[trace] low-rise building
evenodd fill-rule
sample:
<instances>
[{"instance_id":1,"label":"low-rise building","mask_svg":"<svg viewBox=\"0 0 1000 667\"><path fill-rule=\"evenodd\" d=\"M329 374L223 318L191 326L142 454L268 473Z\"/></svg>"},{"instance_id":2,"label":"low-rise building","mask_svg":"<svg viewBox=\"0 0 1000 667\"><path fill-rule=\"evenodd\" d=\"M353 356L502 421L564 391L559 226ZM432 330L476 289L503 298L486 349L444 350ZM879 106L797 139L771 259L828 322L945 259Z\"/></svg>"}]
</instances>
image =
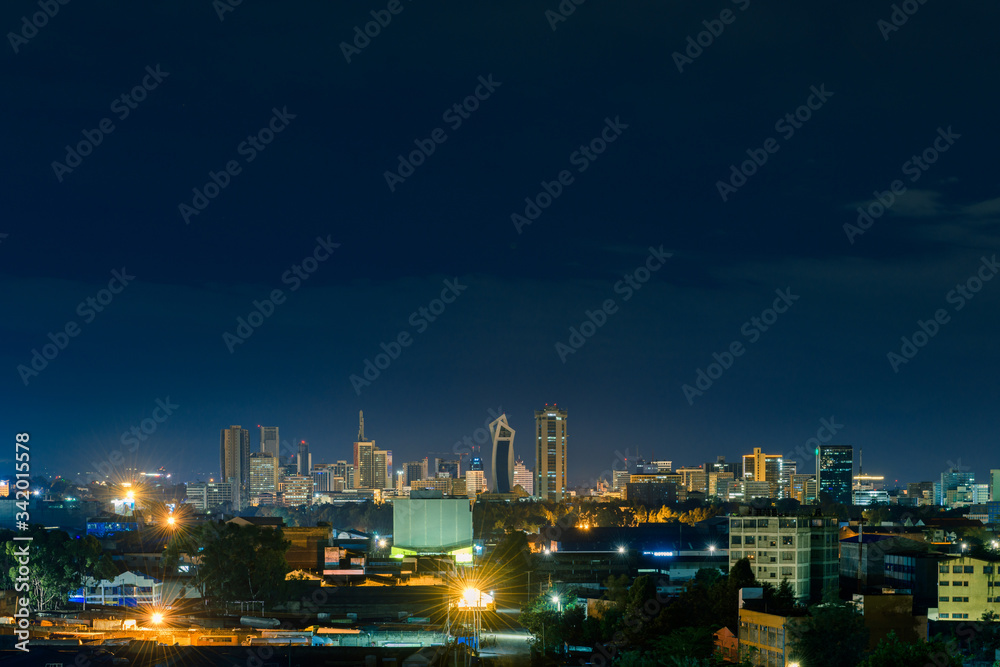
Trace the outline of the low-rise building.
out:
<instances>
[{"instance_id":1,"label":"low-rise building","mask_svg":"<svg viewBox=\"0 0 1000 667\"><path fill-rule=\"evenodd\" d=\"M929 616L932 620L959 621L978 620L985 613L990 611L1000 614L1000 558L987 559L965 556L940 562L938 572L938 608L929 610Z\"/></svg>"},{"instance_id":2,"label":"low-rise building","mask_svg":"<svg viewBox=\"0 0 1000 667\"><path fill-rule=\"evenodd\" d=\"M770 614L741 607L739 611L739 630L738 635L740 658L749 660L752 665L763 667L786 667L794 662L790 655L790 639L795 624L801 622L801 618Z\"/></svg>"}]
</instances>

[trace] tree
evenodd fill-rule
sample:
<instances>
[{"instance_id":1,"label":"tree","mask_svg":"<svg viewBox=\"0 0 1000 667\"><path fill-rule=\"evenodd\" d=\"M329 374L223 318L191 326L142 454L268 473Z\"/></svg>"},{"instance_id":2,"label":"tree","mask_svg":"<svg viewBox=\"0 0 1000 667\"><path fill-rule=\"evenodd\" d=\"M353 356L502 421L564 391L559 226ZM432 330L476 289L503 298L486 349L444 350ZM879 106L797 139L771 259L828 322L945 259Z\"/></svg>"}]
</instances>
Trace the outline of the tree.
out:
<instances>
[{"instance_id":1,"label":"tree","mask_svg":"<svg viewBox=\"0 0 1000 667\"><path fill-rule=\"evenodd\" d=\"M104 554L97 539L91 536L72 540L66 532L57 530L49 531L38 525L32 525L28 534L33 538L31 542L8 541L5 545L5 563L9 568L7 575L12 582L19 577L26 577L28 588L27 593L34 610L44 610L67 600L68 595L81 588L88 577L96 579L113 578L117 573L108 556ZM20 570L20 565L17 561L27 546L30 563L26 573Z\"/></svg>"},{"instance_id":2,"label":"tree","mask_svg":"<svg viewBox=\"0 0 1000 667\"><path fill-rule=\"evenodd\" d=\"M811 607L809 616L794 624L788 632L792 655L803 664L809 667L855 667L861 660L868 642L869 631L864 624L864 618L853 605L831 600Z\"/></svg>"},{"instance_id":3,"label":"tree","mask_svg":"<svg viewBox=\"0 0 1000 667\"><path fill-rule=\"evenodd\" d=\"M763 583L764 593L764 601L768 613L784 616L789 615L796 606L794 590L787 579L782 579L779 585L776 587L769 582Z\"/></svg>"},{"instance_id":4,"label":"tree","mask_svg":"<svg viewBox=\"0 0 1000 667\"><path fill-rule=\"evenodd\" d=\"M947 643L938 636L929 641L912 643L900 641L892 630L863 661L859 662L858 667L924 667L929 664L938 667L962 667L962 659Z\"/></svg>"},{"instance_id":5,"label":"tree","mask_svg":"<svg viewBox=\"0 0 1000 667\"><path fill-rule=\"evenodd\" d=\"M284 539L279 528L261 528L255 525L241 526L234 524L207 523L194 530L187 531L171 540L164 558L169 567L175 565L180 553L187 553L198 560L195 584L205 597L225 602L273 600L279 594L289 569L285 555L291 543Z\"/></svg>"}]
</instances>

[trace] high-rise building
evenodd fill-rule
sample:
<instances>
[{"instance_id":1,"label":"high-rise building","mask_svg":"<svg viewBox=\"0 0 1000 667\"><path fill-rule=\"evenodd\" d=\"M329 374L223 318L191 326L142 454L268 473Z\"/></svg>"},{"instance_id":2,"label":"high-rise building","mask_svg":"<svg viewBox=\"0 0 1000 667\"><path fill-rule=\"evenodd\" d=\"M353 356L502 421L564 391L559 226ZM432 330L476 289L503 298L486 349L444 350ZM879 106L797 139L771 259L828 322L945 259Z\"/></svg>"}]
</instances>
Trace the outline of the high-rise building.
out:
<instances>
[{"instance_id":1,"label":"high-rise building","mask_svg":"<svg viewBox=\"0 0 1000 667\"><path fill-rule=\"evenodd\" d=\"M534 485L534 477L532 471L527 468L521 460L515 462L513 473L513 483L516 488L519 484L528 495L533 495Z\"/></svg>"},{"instance_id":2,"label":"high-rise building","mask_svg":"<svg viewBox=\"0 0 1000 667\"><path fill-rule=\"evenodd\" d=\"M241 510L246 505L249 489L249 456L250 452L249 431L238 425L234 425L227 429L222 429L220 433L220 474L222 482L233 484L234 491L233 501L235 510Z\"/></svg>"},{"instance_id":3,"label":"high-rise building","mask_svg":"<svg viewBox=\"0 0 1000 667\"><path fill-rule=\"evenodd\" d=\"M743 478L745 482L766 482L770 484L770 498L780 498L782 477L783 455L772 455L763 453L761 447L753 448L753 453L743 455ZM760 486L754 486L755 493L760 493Z\"/></svg>"},{"instance_id":4,"label":"high-rise building","mask_svg":"<svg viewBox=\"0 0 1000 667\"><path fill-rule=\"evenodd\" d=\"M989 496L991 501L1000 501L1000 469L991 469L989 473Z\"/></svg>"},{"instance_id":5,"label":"high-rise building","mask_svg":"<svg viewBox=\"0 0 1000 667\"><path fill-rule=\"evenodd\" d=\"M312 462L308 444L305 440L301 440L298 446L298 452L296 458L296 462L297 474L300 476L310 476L312 469Z\"/></svg>"},{"instance_id":6,"label":"high-rise building","mask_svg":"<svg viewBox=\"0 0 1000 667\"><path fill-rule=\"evenodd\" d=\"M941 478L939 483L935 485L935 503L938 505L948 505L948 491L955 492L961 486L966 486L971 487L975 481L973 472L962 471L957 468L949 468L948 470L941 473Z\"/></svg>"},{"instance_id":7,"label":"high-rise building","mask_svg":"<svg viewBox=\"0 0 1000 667\"><path fill-rule=\"evenodd\" d=\"M821 494L828 494L831 501L843 504L851 504L852 500L853 474L853 447L844 445L820 445L817 452L818 474L818 483Z\"/></svg>"},{"instance_id":8,"label":"high-rise building","mask_svg":"<svg viewBox=\"0 0 1000 667\"><path fill-rule=\"evenodd\" d=\"M311 476L291 475L283 478L280 485L285 506L292 507L296 507L302 505L311 505L313 498L313 480Z\"/></svg>"},{"instance_id":9,"label":"high-rise building","mask_svg":"<svg viewBox=\"0 0 1000 667\"><path fill-rule=\"evenodd\" d=\"M359 432L353 449L354 455L354 488L369 489L375 488L374 483L374 468L373 453L375 449L375 442L365 439L363 412L359 412Z\"/></svg>"},{"instance_id":10,"label":"high-rise building","mask_svg":"<svg viewBox=\"0 0 1000 667\"><path fill-rule=\"evenodd\" d=\"M469 497L473 497L480 492L485 492L487 488L485 473L480 465L478 469L471 468L465 473L466 492Z\"/></svg>"},{"instance_id":11,"label":"high-rise building","mask_svg":"<svg viewBox=\"0 0 1000 667\"><path fill-rule=\"evenodd\" d=\"M420 461L408 462L403 465L404 478L403 482L404 486L415 486L415 483L423 479L426 463L426 458L425 461Z\"/></svg>"},{"instance_id":12,"label":"high-rise building","mask_svg":"<svg viewBox=\"0 0 1000 667\"><path fill-rule=\"evenodd\" d=\"M258 504L259 498L264 494L276 495L280 487L280 469L277 456L269 452L253 452L249 458L249 491L251 504Z\"/></svg>"},{"instance_id":13,"label":"high-rise building","mask_svg":"<svg viewBox=\"0 0 1000 667\"><path fill-rule=\"evenodd\" d=\"M489 428L492 441L492 449L490 485L494 493L511 493L513 488L514 455L513 444L515 432L509 425L505 414L501 414L497 419L490 423Z\"/></svg>"},{"instance_id":14,"label":"high-rise building","mask_svg":"<svg viewBox=\"0 0 1000 667\"><path fill-rule=\"evenodd\" d=\"M275 427L259 426L260 436L260 444L259 451L270 453L278 460L280 452L279 428Z\"/></svg>"},{"instance_id":15,"label":"high-rise building","mask_svg":"<svg viewBox=\"0 0 1000 667\"><path fill-rule=\"evenodd\" d=\"M371 488L382 489L391 488L392 482L387 465L388 455L391 456L390 452L376 448L372 449L372 486L367 488Z\"/></svg>"},{"instance_id":16,"label":"high-rise building","mask_svg":"<svg viewBox=\"0 0 1000 667\"><path fill-rule=\"evenodd\" d=\"M547 403L542 411L535 411L536 437L535 495L543 499L562 501L567 489L567 412L558 408L554 403L550 407Z\"/></svg>"}]
</instances>

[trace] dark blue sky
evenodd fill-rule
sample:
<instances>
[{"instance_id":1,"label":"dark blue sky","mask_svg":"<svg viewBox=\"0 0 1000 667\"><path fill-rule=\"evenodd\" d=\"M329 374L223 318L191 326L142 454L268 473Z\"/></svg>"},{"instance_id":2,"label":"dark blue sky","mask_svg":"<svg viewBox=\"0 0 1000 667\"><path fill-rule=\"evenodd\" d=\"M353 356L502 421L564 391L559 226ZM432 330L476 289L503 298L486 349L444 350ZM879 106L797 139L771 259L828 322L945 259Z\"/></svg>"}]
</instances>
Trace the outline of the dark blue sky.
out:
<instances>
[{"instance_id":1,"label":"dark blue sky","mask_svg":"<svg viewBox=\"0 0 1000 667\"><path fill-rule=\"evenodd\" d=\"M971 300L948 293L990 267L998 245L996 25L1000 9L986 3L925 3L895 31L885 32L891 2L768 6L760 1L583 3L553 30L545 13L559 3L409 3L347 63L342 46L387 3L243 3L220 18L210 1L152 8L125 4L66 4L37 31L23 28L39 5L18 0L0 10L0 28L31 36L7 41L2 62L4 99L0 276L4 301L2 415L11 443L0 462L10 468L15 431L32 432L33 469L52 474L94 469L167 397L178 406L129 457L143 467L166 466L186 477L218 467L218 430L231 424L280 426L284 439L311 441L315 460L346 458L363 408L369 434L399 462L450 450L501 405L518 433L514 450L532 465L533 410L553 401L570 412L569 482L582 483L611 467L626 449L687 465L751 450L789 453L815 435L825 417L843 425L832 442L864 448L866 470L904 481L930 478L959 461L981 475L1000 464L996 452L1000 281L985 282ZM446 138L404 182L387 187L385 172L440 127ZM232 354L223 337L277 288L285 299ZM401 333L412 342L358 395L350 379ZM179 208L231 161L237 173L188 225ZM604 324L563 362L556 347L609 299L615 300ZM744 350L701 396L682 390L737 340ZM561 194L519 233L511 218L565 171ZM941 308L943 324L904 365L887 358ZM70 323L80 329L36 376L18 370ZM861 235L843 228L896 180L898 195ZM318 237L339 245L295 291L291 270L316 250ZM765 162L723 201L718 184L751 155ZM54 166L86 133L101 140L71 173ZM660 247L670 255L631 296L622 285ZM461 286L433 323L420 315L456 278ZM446 111L478 90L483 98L459 125ZM261 151L242 143L273 121L281 129ZM117 294L99 294L122 267L136 278ZM133 109L118 98L145 80L149 89ZM603 133L613 140L600 155L576 153ZM776 289L799 297L772 321ZM926 170L905 163L931 148ZM113 299L92 314L86 299Z\"/></svg>"}]
</instances>

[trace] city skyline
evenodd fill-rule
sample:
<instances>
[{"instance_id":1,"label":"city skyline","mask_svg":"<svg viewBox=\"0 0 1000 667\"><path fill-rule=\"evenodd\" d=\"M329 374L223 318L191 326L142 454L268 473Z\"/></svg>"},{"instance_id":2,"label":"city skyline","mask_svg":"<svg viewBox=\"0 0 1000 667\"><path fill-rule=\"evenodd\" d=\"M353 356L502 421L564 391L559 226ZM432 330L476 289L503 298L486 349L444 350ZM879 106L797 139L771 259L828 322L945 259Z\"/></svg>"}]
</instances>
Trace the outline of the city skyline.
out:
<instances>
[{"instance_id":1,"label":"city skyline","mask_svg":"<svg viewBox=\"0 0 1000 667\"><path fill-rule=\"evenodd\" d=\"M569 485L593 480L626 450L691 463L721 454L734 460L756 447L787 455L821 435L866 452L865 468L901 481L932 479L952 462L984 474L995 446L1000 295L997 224L1000 194L993 164L1000 145L991 115L995 93L975 67L1000 7L925 3L901 26L885 31L890 5L772 7L725 0L734 20L719 33L719 8L638 3L581 6L555 23L534 3L405 10L358 54L340 48L371 15L346 5L259 10L239 6L221 20L210 7L66 10L9 53L2 66L16 98L10 103L0 253L6 319L0 385L6 421L38 442L34 471L66 474L120 457L187 475L213 469L214 433L230 424L280 426L283 440L310 442L315 461L345 459L358 409L370 412L378 441L399 462L450 450L502 405L514 428L526 429L537 406L556 401L575 415ZM11 6L3 20L16 32L26 10ZM118 50L96 49L94 36L111 32ZM13 468L10 448L0 452L0 469ZM259 49L264 32L283 48Z\"/></svg>"}]
</instances>

